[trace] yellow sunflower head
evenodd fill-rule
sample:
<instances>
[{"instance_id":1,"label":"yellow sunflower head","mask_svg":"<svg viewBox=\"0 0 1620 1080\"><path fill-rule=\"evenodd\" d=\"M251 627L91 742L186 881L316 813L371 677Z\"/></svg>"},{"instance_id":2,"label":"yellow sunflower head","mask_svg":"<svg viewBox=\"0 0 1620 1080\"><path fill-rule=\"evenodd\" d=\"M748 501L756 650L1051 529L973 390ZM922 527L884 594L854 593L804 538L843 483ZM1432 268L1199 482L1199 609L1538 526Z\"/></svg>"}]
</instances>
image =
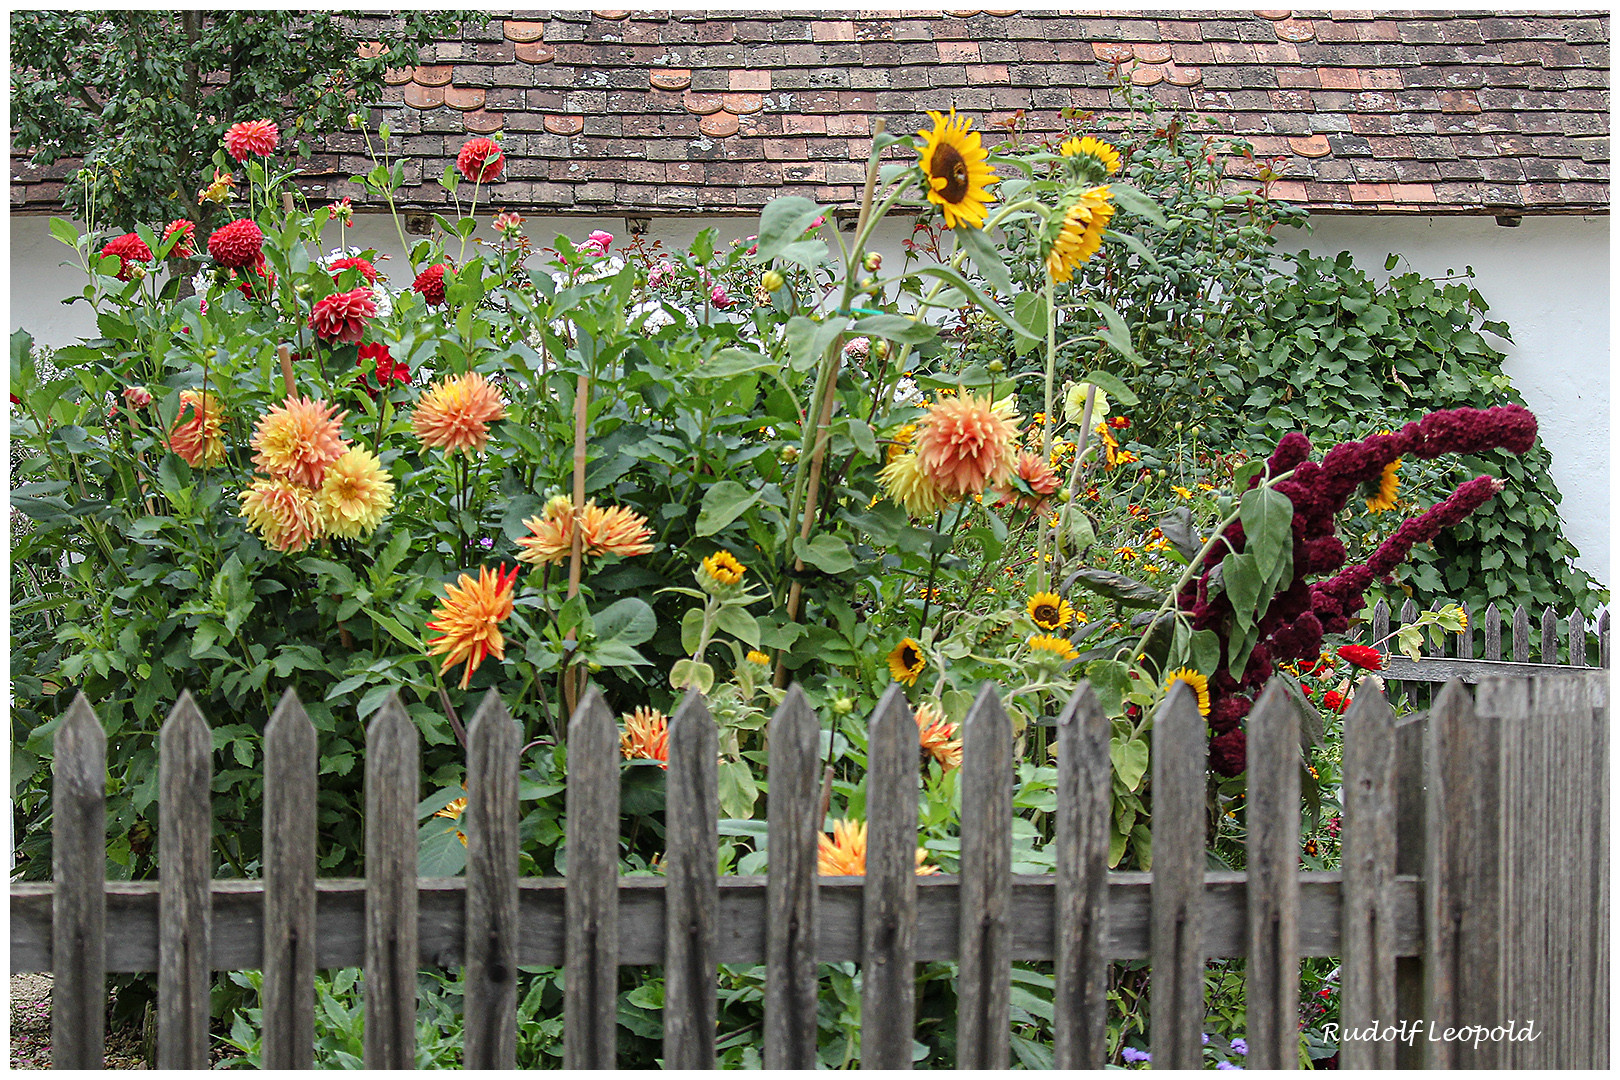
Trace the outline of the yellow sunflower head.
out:
<instances>
[{"instance_id":1,"label":"yellow sunflower head","mask_svg":"<svg viewBox=\"0 0 1620 1080\"><path fill-rule=\"evenodd\" d=\"M984 226L988 205L997 200L987 190L1000 179L987 163L988 151L982 147L980 134L969 131L970 121L965 118L958 119L953 109L948 117L936 111L928 112L934 123L933 129L918 131L923 142L919 162L924 175L926 199L942 208L947 227L955 228L962 224L976 229Z\"/></svg>"},{"instance_id":2,"label":"yellow sunflower head","mask_svg":"<svg viewBox=\"0 0 1620 1080\"><path fill-rule=\"evenodd\" d=\"M703 559L697 574L699 583L705 590L715 595L727 592L740 583L746 572L746 567L727 551L721 550Z\"/></svg>"},{"instance_id":3,"label":"yellow sunflower head","mask_svg":"<svg viewBox=\"0 0 1620 1080\"><path fill-rule=\"evenodd\" d=\"M1057 594L1049 592L1038 592L1031 597L1027 606L1027 614L1034 623L1043 630L1051 631L1061 629L1074 620L1075 614L1071 605Z\"/></svg>"},{"instance_id":4,"label":"yellow sunflower head","mask_svg":"<svg viewBox=\"0 0 1620 1080\"><path fill-rule=\"evenodd\" d=\"M1047 226L1046 269L1053 282L1068 282L1077 268L1100 250L1103 234L1114 211L1109 188L1105 185L1085 190L1071 196L1072 200L1062 212L1052 214Z\"/></svg>"},{"instance_id":5,"label":"yellow sunflower head","mask_svg":"<svg viewBox=\"0 0 1620 1080\"><path fill-rule=\"evenodd\" d=\"M1200 714L1207 717L1210 710L1210 704L1207 678L1196 670L1188 668L1180 668L1170 672L1164 687L1167 694L1177 681L1186 683L1195 693Z\"/></svg>"},{"instance_id":6,"label":"yellow sunflower head","mask_svg":"<svg viewBox=\"0 0 1620 1080\"><path fill-rule=\"evenodd\" d=\"M1367 509L1371 512L1380 512L1396 509L1396 494L1399 483L1398 471L1402 463L1401 459L1396 459L1385 466L1380 477L1378 490L1374 496L1366 500Z\"/></svg>"},{"instance_id":7,"label":"yellow sunflower head","mask_svg":"<svg viewBox=\"0 0 1620 1080\"><path fill-rule=\"evenodd\" d=\"M1049 634L1036 634L1028 639L1031 659L1040 664L1059 664L1076 658L1078 654L1071 641L1061 636Z\"/></svg>"},{"instance_id":8,"label":"yellow sunflower head","mask_svg":"<svg viewBox=\"0 0 1620 1080\"><path fill-rule=\"evenodd\" d=\"M926 659L918 642L908 636L900 642L887 658L891 675L896 681L909 685L914 684L926 666Z\"/></svg>"},{"instance_id":9,"label":"yellow sunflower head","mask_svg":"<svg viewBox=\"0 0 1620 1080\"><path fill-rule=\"evenodd\" d=\"M1070 168L1077 177L1092 183L1096 183L1120 171L1121 159L1117 149L1109 143L1090 136L1069 138L1060 145L1060 153L1065 157Z\"/></svg>"}]
</instances>

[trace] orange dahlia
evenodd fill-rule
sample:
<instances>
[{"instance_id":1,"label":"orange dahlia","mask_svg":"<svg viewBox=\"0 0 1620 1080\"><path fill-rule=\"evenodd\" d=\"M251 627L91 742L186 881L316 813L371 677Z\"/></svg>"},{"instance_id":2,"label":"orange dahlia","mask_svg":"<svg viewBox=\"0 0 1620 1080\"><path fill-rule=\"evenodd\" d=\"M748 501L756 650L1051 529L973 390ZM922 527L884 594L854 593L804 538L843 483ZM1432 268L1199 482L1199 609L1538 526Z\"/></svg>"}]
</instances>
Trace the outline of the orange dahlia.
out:
<instances>
[{"instance_id":1,"label":"orange dahlia","mask_svg":"<svg viewBox=\"0 0 1620 1080\"><path fill-rule=\"evenodd\" d=\"M1017 418L1007 410L999 408L987 397L966 395L944 399L935 403L921 422L916 438L916 453L921 472L948 498L956 499L981 494L987 485L1005 482L1014 462L1014 443L1017 433Z\"/></svg>"},{"instance_id":2,"label":"orange dahlia","mask_svg":"<svg viewBox=\"0 0 1620 1080\"><path fill-rule=\"evenodd\" d=\"M667 768L668 754L668 720L661 711L640 705L633 713L622 716L625 730L621 736L621 753L626 760L655 760L663 768Z\"/></svg>"},{"instance_id":3,"label":"orange dahlia","mask_svg":"<svg viewBox=\"0 0 1620 1080\"><path fill-rule=\"evenodd\" d=\"M921 749L932 756L947 771L962 765L963 744L959 734L959 725L948 721L939 707L931 702L924 702L917 707L915 717L919 730L919 741Z\"/></svg>"},{"instance_id":4,"label":"orange dahlia","mask_svg":"<svg viewBox=\"0 0 1620 1080\"><path fill-rule=\"evenodd\" d=\"M587 502L580 516L582 554L586 556L620 555L625 556L649 554L654 548L645 518L626 507L600 507L592 500ZM560 563L571 554L574 513L571 498L558 496L548 502L541 516L525 519L523 524L531 530L530 535L516 541L521 549L518 560L533 564Z\"/></svg>"},{"instance_id":5,"label":"orange dahlia","mask_svg":"<svg viewBox=\"0 0 1620 1080\"><path fill-rule=\"evenodd\" d=\"M460 797L453 800L440 810L435 812L434 816L448 819L452 821L459 822L467 807L469 800L465 797ZM465 833L457 828L456 835L463 847L467 846L467 838Z\"/></svg>"},{"instance_id":6,"label":"orange dahlia","mask_svg":"<svg viewBox=\"0 0 1620 1080\"><path fill-rule=\"evenodd\" d=\"M823 876L864 876L866 871L867 837L867 824L863 822L840 819L834 823L833 836L822 835L818 836L818 873ZM916 849L917 874L922 875L939 874L939 867L926 865L927 850L920 847Z\"/></svg>"},{"instance_id":7,"label":"orange dahlia","mask_svg":"<svg viewBox=\"0 0 1620 1080\"><path fill-rule=\"evenodd\" d=\"M328 466L349 449L341 437L340 425L347 412L332 415L335 409L323 400L312 400L291 394L283 405L275 406L259 420L250 445L259 452L253 458L254 464L275 478L287 479L308 487L320 487Z\"/></svg>"},{"instance_id":8,"label":"orange dahlia","mask_svg":"<svg viewBox=\"0 0 1620 1080\"><path fill-rule=\"evenodd\" d=\"M497 572L481 566L476 582L469 574L460 574L457 585L446 585L446 601L433 612L434 619L426 624L428 629L438 631L440 636L428 641L428 655L446 654L440 670L441 676L458 663L466 663L459 688L466 689L473 673L488 654L504 661L505 639L497 625L513 612L513 589L519 570L514 566L508 575L504 562Z\"/></svg>"},{"instance_id":9,"label":"orange dahlia","mask_svg":"<svg viewBox=\"0 0 1620 1080\"><path fill-rule=\"evenodd\" d=\"M207 391L184 390L180 395L180 407L176 423L168 434L169 447L192 467L218 465L224 461L225 455L220 412L216 399Z\"/></svg>"},{"instance_id":10,"label":"orange dahlia","mask_svg":"<svg viewBox=\"0 0 1620 1080\"><path fill-rule=\"evenodd\" d=\"M459 449L469 455L483 450L488 440L488 425L505 417L504 403L498 391L479 373L470 373L458 377L445 379L435 384L423 395L412 417L413 428L425 448L438 448L452 453Z\"/></svg>"},{"instance_id":11,"label":"orange dahlia","mask_svg":"<svg viewBox=\"0 0 1620 1080\"><path fill-rule=\"evenodd\" d=\"M1009 481L1002 489L1003 501L1014 501L1020 508L1034 510L1044 507L1048 497L1057 492L1061 483L1049 462L1037 454L1025 451L1018 454L1013 474L1036 494L1032 497Z\"/></svg>"},{"instance_id":12,"label":"orange dahlia","mask_svg":"<svg viewBox=\"0 0 1620 1080\"><path fill-rule=\"evenodd\" d=\"M327 469L317 497L322 528L331 535L353 538L375 530L393 502L394 485L377 457L362 446L346 450Z\"/></svg>"},{"instance_id":13,"label":"orange dahlia","mask_svg":"<svg viewBox=\"0 0 1620 1080\"><path fill-rule=\"evenodd\" d=\"M319 512L314 492L309 488L284 479L257 479L241 497L241 515L272 549L284 552L299 552L321 535Z\"/></svg>"},{"instance_id":14,"label":"orange dahlia","mask_svg":"<svg viewBox=\"0 0 1620 1080\"><path fill-rule=\"evenodd\" d=\"M559 495L548 501L541 515L523 520L523 525L530 530L530 535L516 541L520 550L516 558L521 562L532 564L553 564L563 562L571 553L573 513L571 500L566 496Z\"/></svg>"}]
</instances>

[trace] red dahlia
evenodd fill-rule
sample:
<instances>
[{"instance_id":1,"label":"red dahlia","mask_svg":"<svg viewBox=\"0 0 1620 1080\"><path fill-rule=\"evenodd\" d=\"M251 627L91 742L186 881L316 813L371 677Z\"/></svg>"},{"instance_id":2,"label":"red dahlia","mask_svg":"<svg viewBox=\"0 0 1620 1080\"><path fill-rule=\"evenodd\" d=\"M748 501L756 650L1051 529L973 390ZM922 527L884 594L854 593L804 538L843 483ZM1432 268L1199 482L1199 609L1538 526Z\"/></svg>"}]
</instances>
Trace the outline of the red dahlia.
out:
<instances>
[{"instance_id":1,"label":"red dahlia","mask_svg":"<svg viewBox=\"0 0 1620 1080\"><path fill-rule=\"evenodd\" d=\"M442 304L445 300L444 274L447 268L445 264L440 263L431 265L419 274L413 283L413 289L423 296L430 304Z\"/></svg>"},{"instance_id":2,"label":"red dahlia","mask_svg":"<svg viewBox=\"0 0 1620 1080\"><path fill-rule=\"evenodd\" d=\"M152 252L136 233L131 232L110 241L101 249L101 257L117 257L121 261L116 276L119 280L130 281L130 263L135 262L146 262L152 259Z\"/></svg>"},{"instance_id":3,"label":"red dahlia","mask_svg":"<svg viewBox=\"0 0 1620 1080\"><path fill-rule=\"evenodd\" d=\"M197 257L194 244L196 225L187 219L176 219L167 225L162 238L165 242L178 233L179 237L169 251L169 257L190 259Z\"/></svg>"},{"instance_id":4,"label":"red dahlia","mask_svg":"<svg viewBox=\"0 0 1620 1080\"><path fill-rule=\"evenodd\" d=\"M1338 647L1337 653L1340 658L1357 667L1367 670L1382 670L1384 662L1384 657L1378 650L1364 646L1350 644Z\"/></svg>"},{"instance_id":5,"label":"red dahlia","mask_svg":"<svg viewBox=\"0 0 1620 1080\"><path fill-rule=\"evenodd\" d=\"M258 226L251 219L237 219L214 231L208 240L208 252L220 265L235 269L254 264L261 256L264 237Z\"/></svg>"},{"instance_id":6,"label":"red dahlia","mask_svg":"<svg viewBox=\"0 0 1620 1080\"><path fill-rule=\"evenodd\" d=\"M457 159L457 168L469 182L488 183L498 178L504 168L504 156L498 143L488 137L477 137L467 141L460 150Z\"/></svg>"},{"instance_id":7,"label":"red dahlia","mask_svg":"<svg viewBox=\"0 0 1620 1080\"><path fill-rule=\"evenodd\" d=\"M258 287L253 280L254 276L261 281L263 286L263 295L267 297L274 291L277 281L277 276L270 267L261 252L251 269L251 278L247 269L232 272L232 279L241 281L236 287L246 299L254 299L258 293ZM206 301L202 313L206 314Z\"/></svg>"},{"instance_id":8,"label":"red dahlia","mask_svg":"<svg viewBox=\"0 0 1620 1080\"><path fill-rule=\"evenodd\" d=\"M250 156L268 156L279 143L279 132L275 123L265 120L239 122L228 129L224 137L224 144L229 154L238 162L244 162Z\"/></svg>"},{"instance_id":9,"label":"red dahlia","mask_svg":"<svg viewBox=\"0 0 1620 1080\"><path fill-rule=\"evenodd\" d=\"M367 284L374 284L379 277L379 273L370 261L362 257L349 257L336 260L330 264L329 269L335 281L339 278L341 271L352 268L358 270Z\"/></svg>"},{"instance_id":10,"label":"red dahlia","mask_svg":"<svg viewBox=\"0 0 1620 1080\"><path fill-rule=\"evenodd\" d=\"M386 345L377 343L361 344L358 349L357 366L363 369L360 378L361 387L374 398L379 390L387 390L393 382L408 386L410 378L409 366L393 359Z\"/></svg>"},{"instance_id":11,"label":"red dahlia","mask_svg":"<svg viewBox=\"0 0 1620 1080\"><path fill-rule=\"evenodd\" d=\"M366 319L376 316L376 304L370 288L361 287L348 292L329 295L314 305L308 324L319 337L350 343L358 342L363 335Z\"/></svg>"}]
</instances>

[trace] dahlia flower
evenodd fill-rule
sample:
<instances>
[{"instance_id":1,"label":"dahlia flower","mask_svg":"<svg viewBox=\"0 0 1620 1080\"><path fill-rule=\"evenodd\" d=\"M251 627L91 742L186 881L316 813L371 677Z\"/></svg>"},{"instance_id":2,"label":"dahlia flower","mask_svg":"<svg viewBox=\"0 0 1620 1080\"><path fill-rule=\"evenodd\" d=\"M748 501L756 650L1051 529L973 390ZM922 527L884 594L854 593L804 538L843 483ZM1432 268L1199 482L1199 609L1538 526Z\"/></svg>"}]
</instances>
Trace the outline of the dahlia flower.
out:
<instances>
[{"instance_id":1,"label":"dahlia flower","mask_svg":"<svg viewBox=\"0 0 1620 1080\"><path fill-rule=\"evenodd\" d=\"M223 142L228 153L238 162L244 162L251 156L267 157L274 151L279 141L279 132L276 124L266 120L254 120L235 123L225 133Z\"/></svg>"},{"instance_id":2,"label":"dahlia flower","mask_svg":"<svg viewBox=\"0 0 1620 1080\"><path fill-rule=\"evenodd\" d=\"M192 467L219 465L225 460L225 449L222 434L221 417L216 399L206 391L185 390L180 393L180 408L175 424L168 433L169 447Z\"/></svg>"},{"instance_id":3,"label":"dahlia flower","mask_svg":"<svg viewBox=\"0 0 1620 1080\"><path fill-rule=\"evenodd\" d=\"M282 479L260 479L255 480L248 490L241 495L241 515L270 548L284 552L299 552L320 535L320 517L314 491L307 487Z\"/></svg>"},{"instance_id":4,"label":"dahlia flower","mask_svg":"<svg viewBox=\"0 0 1620 1080\"><path fill-rule=\"evenodd\" d=\"M489 654L503 661L505 641L498 624L513 613L513 586L519 571L515 566L508 575L503 563L497 572L481 566L477 580L464 573L460 574L457 585L446 585L446 599L433 613L434 618L426 624L427 628L439 632L439 636L426 642L429 656L445 654L440 676L459 663L466 663L459 688L466 689L473 673Z\"/></svg>"},{"instance_id":5,"label":"dahlia flower","mask_svg":"<svg viewBox=\"0 0 1620 1080\"><path fill-rule=\"evenodd\" d=\"M444 379L433 385L419 401L412 418L413 428L424 448L438 448L452 453L459 450L469 455L483 451L488 439L488 425L505 417L504 403L497 390L480 374L474 372L457 377Z\"/></svg>"},{"instance_id":6,"label":"dahlia flower","mask_svg":"<svg viewBox=\"0 0 1620 1080\"><path fill-rule=\"evenodd\" d=\"M360 384L367 394L375 398L379 392L390 388L391 384L410 385L410 372L407 364L395 360L384 343L367 343L359 346L356 364L362 369Z\"/></svg>"},{"instance_id":7,"label":"dahlia flower","mask_svg":"<svg viewBox=\"0 0 1620 1080\"><path fill-rule=\"evenodd\" d=\"M194 244L196 224L184 218L171 221L166 227L161 240L165 242L178 233L179 237L169 251L169 257L188 259L195 258L197 254Z\"/></svg>"},{"instance_id":8,"label":"dahlia flower","mask_svg":"<svg viewBox=\"0 0 1620 1080\"><path fill-rule=\"evenodd\" d=\"M504 168L504 156L498 143L488 137L476 137L465 142L458 154L456 163L458 171L469 182L488 183L498 178Z\"/></svg>"},{"instance_id":9,"label":"dahlia flower","mask_svg":"<svg viewBox=\"0 0 1620 1080\"><path fill-rule=\"evenodd\" d=\"M841 819L835 822L831 837L824 835L818 836L818 873L822 876L864 876L866 872L866 860L868 844L867 823ZM918 846L915 857L918 875L936 874L940 872L938 867L926 864L927 850Z\"/></svg>"},{"instance_id":10,"label":"dahlia flower","mask_svg":"<svg viewBox=\"0 0 1620 1080\"><path fill-rule=\"evenodd\" d=\"M213 232L208 241L207 248L210 255L220 265L235 269L246 267L254 264L261 258L264 236L257 224L250 219L242 218L230 222Z\"/></svg>"},{"instance_id":11,"label":"dahlia flower","mask_svg":"<svg viewBox=\"0 0 1620 1080\"><path fill-rule=\"evenodd\" d=\"M965 395L946 398L935 403L919 424L915 446L920 471L946 497L956 499L981 494L988 484L1000 484L1006 479L1014 462L1014 442L1017 432L1016 417L985 398Z\"/></svg>"},{"instance_id":12,"label":"dahlia flower","mask_svg":"<svg viewBox=\"0 0 1620 1080\"><path fill-rule=\"evenodd\" d=\"M228 203L235 185L235 180L233 174L229 172L221 172L215 168L212 181L198 191L198 202L211 202L221 205Z\"/></svg>"},{"instance_id":13,"label":"dahlia flower","mask_svg":"<svg viewBox=\"0 0 1620 1080\"><path fill-rule=\"evenodd\" d=\"M667 718L661 711L645 706L638 706L634 712L623 716L624 731L621 737L621 753L624 758L630 760L651 760L657 762L661 768L667 768L669 735Z\"/></svg>"},{"instance_id":14,"label":"dahlia flower","mask_svg":"<svg viewBox=\"0 0 1620 1080\"><path fill-rule=\"evenodd\" d=\"M447 268L442 262L426 267L414 280L412 288L426 299L431 304L442 304L445 298L444 276Z\"/></svg>"},{"instance_id":15,"label":"dahlia flower","mask_svg":"<svg viewBox=\"0 0 1620 1080\"><path fill-rule=\"evenodd\" d=\"M329 263L327 268L335 281L339 280L342 271L348 269L358 270L362 278L367 285L372 285L378 280L380 273L368 259L358 256L351 256L337 259Z\"/></svg>"},{"instance_id":16,"label":"dahlia flower","mask_svg":"<svg viewBox=\"0 0 1620 1080\"><path fill-rule=\"evenodd\" d=\"M913 452L902 452L892 458L878 474L878 478L889 498L904 507L909 515L920 520L931 518L952 502L923 471L917 454Z\"/></svg>"},{"instance_id":17,"label":"dahlia flower","mask_svg":"<svg viewBox=\"0 0 1620 1080\"><path fill-rule=\"evenodd\" d=\"M364 447L353 447L334 460L326 470L318 495L319 520L324 531L331 535L354 539L374 531L393 504L394 485L377 457Z\"/></svg>"},{"instance_id":18,"label":"dahlia flower","mask_svg":"<svg viewBox=\"0 0 1620 1080\"><path fill-rule=\"evenodd\" d=\"M1384 659L1383 654L1376 649L1360 645L1348 644L1339 647L1337 651L1338 657L1355 666L1366 670L1377 671L1383 668Z\"/></svg>"},{"instance_id":19,"label":"dahlia flower","mask_svg":"<svg viewBox=\"0 0 1620 1080\"><path fill-rule=\"evenodd\" d=\"M377 305L371 289L363 286L347 292L331 294L316 302L307 323L319 337L347 343L358 343L363 336L367 319L376 317Z\"/></svg>"},{"instance_id":20,"label":"dahlia flower","mask_svg":"<svg viewBox=\"0 0 1620 1080\"><path fill-rule=\"evenodd\" d=\"M582 556L620 555L625 556L652 553L651 533L645 518L622 506L601 508L591 499L580 514ZM523 520L523 524L532 531L516 542L522 550L518 556L519 561L535 564L553 564L563 562L571 553L574 515L572 501L566 496L559 496L548 502L541 516Z\"/></svg>"},{"instance_id":21,"label":"dahlia flower","mask_svg":"<svg viewBox=\"0 0 1620 1080\"><path fill-rule=\"evenodd\" d=\"M614 239L614 235L600 229L592 232L580 246L579 250L598 255L606 255L611 246Z\"/></svg>"},{"instance_id":22,"label":"dahlia flower","mask_svg":"<svg viewBox=\"0 0 1620 1080\"><path fill-rule=\"evenodd\" d=\"M333 415L334 407L321 400L312 400L293 395L259 419L251 444L257 452L253 458L254 464L274 478L289 480L311 488L320 486L328 466L349 449L342 439L340 425L347 412Z\"/></svg>"},{"instance_id":23,"label":"dahlia flower","mask_svg":"<svg viewBox=\"0 0 1620 1080\"><path fill-rule=\"evenodd\" d=\"M1002 502L1013 501L1022 509L1037 510L1046 504L1047 498L1059 490L1061 483L1049 462L1037 454L1025 451L1019 453L1013 473L1009 481L1001 487ZM1020 480L1034 492L1033 497L1023 492L1010 481L1014 478Z\"/></svg>"},{"instance_id":24,"label":"dahlia flower","mask_svg":"<svg viewBox=\"0 0 1620 1080\"><path fill-rule=\"evenodd\" d=\"M153 257L151 251L138 234L131 232L107 242L100 251L101 258L114 257L119 258L119 268L116 274L117 280L126 281L131 279L131 264L150 262Z\"/></svg>"},{"instance_id":25,"label":"dahlia flower","mask_svg":"<svg viewBox=\"0 0 1620 1080\"><path fill-rule=\"evenodd\" d=\"M149 390L142 386L133 385L126 388L122 394L123 400L129 408L144 408L152 403L153 397Z\"/></svg>"},{"instance_id":26,"label":"dahlia flower","mask_svg":"<svg viewBox=\"0 0 1620 1080\"><path fill-rule=\"evenodd\" d=\"M919 729L919 743L921 750L929 754L947 771L961 766L964 745L959 733L959 725L948 721L939 707L930 701L918 705L914 715Z\"/></svg>"}]
</instances>

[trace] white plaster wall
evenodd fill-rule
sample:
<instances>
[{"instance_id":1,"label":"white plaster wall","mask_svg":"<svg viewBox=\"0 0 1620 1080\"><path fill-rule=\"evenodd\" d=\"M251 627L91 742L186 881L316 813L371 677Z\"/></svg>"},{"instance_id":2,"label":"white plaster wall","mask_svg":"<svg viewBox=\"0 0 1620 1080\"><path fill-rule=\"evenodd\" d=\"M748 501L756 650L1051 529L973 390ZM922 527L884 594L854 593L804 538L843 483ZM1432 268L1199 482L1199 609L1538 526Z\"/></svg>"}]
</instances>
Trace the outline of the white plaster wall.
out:
<instances>
[{"instance_id":1,"label":"white plaster wall","mask_svg":"<svg viewBox=\"0 0 1620 1080\"><path fill-rule=\"evenodd\" d=\"M1424 218L1362 215L1313 218L1311 233L1285 233L1282 246L1331 255L1347 249L1374 278L1388 278L1382 264L1390 251L1405 257L1396 273L1414 269L1433 278L1473 266L1475 286L1491 306L1490 317L1508 323L1515 343L1497 342L1507 352L1506 371L1541 421L1541 434L1553 457L1553 477L1564 498L1561 509L1568 535L1580 552L1579 564L1606 585L1610 583L1610 374L1609 218L1529 217L1517 228L1498 227L1492 218ZM88 305L61 306L60 299L82 290L84 280L68 249L52 239L45 217L18 216L11 218L11 328L25 327L44 345L63 345L94 333ZM409 284L409 269L392 220L385 216L361 214L341 242L390 256L380 266L397 287ZM754 231L756 219L693 216L652 219L652 234L671 250L685 247L702 227L717 226L722 245ZM628 240L627 222L621 217L535 218L528 219L526 231L536 246L549 246L560 232L578 242L598 228ZM892 266L902 258L901 242L909 235L910 219L894 218L879 225L874 246ZM327 227L329 248L339 245L336 226Z\"/></svg>"}]
</instances>

